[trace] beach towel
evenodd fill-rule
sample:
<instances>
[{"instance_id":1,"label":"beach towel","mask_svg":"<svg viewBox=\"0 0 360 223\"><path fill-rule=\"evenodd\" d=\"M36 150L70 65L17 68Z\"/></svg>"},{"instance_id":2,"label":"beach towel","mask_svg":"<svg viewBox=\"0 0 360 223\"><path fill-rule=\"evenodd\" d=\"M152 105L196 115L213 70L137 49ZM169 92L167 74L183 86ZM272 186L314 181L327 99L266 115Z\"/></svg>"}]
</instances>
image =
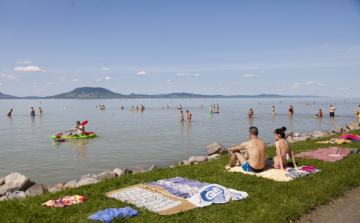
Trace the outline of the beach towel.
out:
<instances>
[{"instance_id":1,"label":"beach towel","mask_svg":"<svg viewBox=\"0 0 360 223\"><path fill-rule=\"evenodd\" d=\"M84 203L86 199L84 196L75 195L69 196L69 195L62 198L60 198L56 200L50 200L42 204L43 206L52 207L61 207L70 206L74 204L83 203Z\"/></svg>"},{"instance_id":2,"label":"beach towel","mask_svg":"<svg viewBox=\"0 0 360 223\"><path fill-rule=\"evenodd\" d=\"M217 184L210 184L200 188L199 193L198 193L187 200L198 207L203 207L208 206L214 203L226 203L232 200L240 200L245 198L249 195L245 192L239 191L232 189L227 189L227 188Z\"/></svg>"},{"instance_id":3,"label":"beach towel","mask_svg":"<svg viewBox=\"0 0 360 223\"><path fill-rule=\"evenodd\" d=\"M258 176L256 177L262 177L268 179L275 180L273 181L286 182L291 181L294 179L292 177L288 176L286 176L287 171L285 171L277 169L269 168L265 167L263 171L257 173L251 172L245 172L241 166L236 166L234 167L229 169L228 171L231 172L239 172L245 174ZM301 171L295 170L298 172L303 172L305 171Z\"/></svg>"},{"instance_id":4,"label":"beach towel","mask_svg":"<svg viewBox=\"0 0 360 223\"><path fill-rule=\"evenodd\" d=\"M300 158L317 159L322 161L335 162L340 160L348 156L351 152L351 150L345 149L343 149L339 147L332 147L325 149L321 149L321 148L316 151L304 152L295 155L295 157Z\"/></svg>"},{"instance_id":5,"label":"beach towel","mask_svg":"<svg viewBox=\"0 0 360 223\"><path fill-rule=\"evenodd\" d=\"M339 144L352 143L352 141L345 139L338 139L333 141L329 140L325 141L320 141L314 143L316 144Z\"/></svg>"},{"instance_id":6,"label":"beach towel","mask_svg":"<svg viewBox=\"0 0 360 223\"><path fill-rule=\"evenodd\" d=\"M88 219L92 220L103 221L107 223L111 222L113 218L125 217L125 218L133 216L138 216L139 214L139 212L138 211L131 208L131 207L128 206L124 208L109 208L98 212L88 217Z\"/></svg>"},{"instance_id":7,"label":"beach towel","mask_svg":"<svg viewBox=\"0 0 360 223\"><path fill-rule=\"evenodd\" d=\"M293 179L300 178L298 177L303 177L308 175L308 172L300 172L296 171L293 171L286 173L285 176L290 177Z\"/></svg>"},{"instance_id":8,"label":"beach towel","mask_svg":"<svg viewBox=\"0 0 360 223\"><path fill-rule=\"evenodd\" d=\"M351 140L360 141L360 136L353 134L345 134L341 136L340 135L339 139L346 139Z\"/></svg>"},{"instance_id":9,"label":"beach towel","mask_svg":"<svg viewBox=\"0 0 360 223\"><path fill-rule=\"evenodd\" d=\"M151 185L163 188L167 191L174 196L182 198L189 198L193 196L199 192L199 189L205 186L209 185L209 183L204 182L202 183L198 181L194 180L188 180L187 178L178 177L174 178L160 180L156 182L150 182L142 184L144 185Z\"/></svg>"}]
</instances>

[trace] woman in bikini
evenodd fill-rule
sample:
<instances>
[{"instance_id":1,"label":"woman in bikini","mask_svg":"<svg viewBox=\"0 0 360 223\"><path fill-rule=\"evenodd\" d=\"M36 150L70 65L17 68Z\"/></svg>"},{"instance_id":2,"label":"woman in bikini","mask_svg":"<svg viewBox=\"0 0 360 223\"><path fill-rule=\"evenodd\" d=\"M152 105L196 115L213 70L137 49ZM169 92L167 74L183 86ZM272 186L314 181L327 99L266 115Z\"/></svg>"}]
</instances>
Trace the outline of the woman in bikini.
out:
<instances>
[{"instance_id":1,"label":"woman in bikini","mask_svg":"<svg viewBox=\"0 0 360 223\"><path fill-rule=\"evenodd\" d=\"M294 109L292 105L291 104L288 110L289 114L290 115L294 114Z\"/></svg>"},{"instance_id":2,"label":"woman in bikini","mask_svg":"<svg viewBox=\"0 0 360 223\"><path fill-rule=\"evenodd\" d=\"M276 149L276 157L272 160L266 160L266 166L275 168L276 169L284 170L285 168L284 167L291 156L291 158L295 169L297 167L293 152L290 145L285 138L285 133L286 129L287 128L283 127L280 129L276 129L274 132L275 143Z\"/></svg>"}]
</instances>

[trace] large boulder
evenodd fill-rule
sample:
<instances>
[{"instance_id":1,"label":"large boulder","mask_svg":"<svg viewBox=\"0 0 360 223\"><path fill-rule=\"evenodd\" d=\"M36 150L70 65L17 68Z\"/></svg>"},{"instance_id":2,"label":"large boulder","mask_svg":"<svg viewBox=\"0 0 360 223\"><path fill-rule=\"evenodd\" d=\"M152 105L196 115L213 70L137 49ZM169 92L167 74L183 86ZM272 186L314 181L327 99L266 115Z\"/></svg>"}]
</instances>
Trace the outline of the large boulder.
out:
<instances>
[{"instance_id":1,"label":"large boulder","mask_svg":"<svg viewBox=\"0 0 360 223\"><path fill-rule=\"evenodd\" d=\"M22 191L16 191L14 192L6 192L6 195L7 199L11 200L16 199L21 200L26 198L26 196L24 192Z\"/></svg>"},{"instance_id":2,"label":"large boulder","mask_svg":"<svg viewBox=\"0 0 360 223\"><path fill-rule=\"evenodd\" d=\"M86 185L94 184L100 182L96 179L92 178L86 178L81 180L77 183L77 185L78 187Z\"/></svg>"},{"instance_id":3,"label":"large boulder","mask_svg":"<svg viewBox=\"0 0 360 223\"><path fill-rule=\"evenodd\" d=\"M182 161L177 164L180 166L185 166L190 165L188 161L186 160Z\"/></svg>"},{"instance_id":4,"label":"large boulder","mask_svg":"<svg viewBox=\"0 0 360 223\"><path fill-rule=\"evenodd\" d=\"M351 124L347 124L346 127L347 129L352 130L357 129L359 127L358 124L350 123Z\"/></svg>"},{"instance_id":5,"label":"large boulder","mask_svg":"<svg viewBox=\"0 0 360 223\"><path fill-rule=\"evenodd\" d=\"M119 176L122 176L128 174L132 174L132 171L126 168L122 171L122 174L121 172Z\"/></svg>"},{"instance_id":6,"label":"large boulder","mask_svg":"<svg viewBox=\"0 0 360 223\"><path fill-rule=\"evenodd\" d=\"M194 157L190 157L188 161L189 164L192 165L207 161L207 156L192 156Z\"/></svg>"},{"instance_id":7,"label":"large boulder","mask_svg":"<svg viewBox=\"0 0 360 223\"><path fill-rule=\"evenodd\" d=\"M300 137L300 133L296 132L293 132L293 135L291 136L296 137Z\"/></svg>"},{"instance_id":8,"label":"large boulder","mask_svg":"<svg viewBox=\"0 0 360 223\"><path fill-rule=\"evenodd\" d=\"M291 137L289 136L286 140L290 143L294 142L293 139L295 137ZM274 145L275 147L275 143L273 143Z\"/></svg>"},{"instance_id":9,"label":"large boulder","mask_svg":"<svg viewBox=\"0 0 360 223\"><path fill-rule=\"evenodd\" d=\"M103 181L107 179L115 178L117 176L116 173L115 173L111 171L105 171L101 173L94 178L99 181Z\"/></svg>"},{"instance_id":10,"label":"large boulder","mask_svg":"<svg viewBox=\"0 0 360 223\"><path fill-rule=\"evenodd\" d=\"M120 176L120 174L124 171L119 168L116 168L112 171L118 175L116 176Z\"/></svg>"},{"instance_id":11,"label":"large boulder","mask_svg":"<svg viewBox=\"0 0 360 223\"><path fill-rule=\"evenodd\" d=\"M221 156L220 154L214 154L210 156L207 156L207 160L210 161L214 160Z\"/></svg>"},{"instance_id":12,"label":"large boulder","mask_svg":"<svg viewBox=\"0 0 360 223\"><path fill-rule=\"evenodd\" d=\"M80 180L90 178L96 178L97 175L93 174L87 174L83 176L80 178Z\"/></svg>"},{"instance_id":13,"label":"large boulder","mask_svg":"<svg viewBox=\"0 0 360 223\"><path fill-rule=\"evenodd\" d=\"M5 185L5 178L3 177L4 178L0 178L0 185L1 187L4 183Z\"/></svg>"},{"instance_id":14,"label":"large boulder","mask_svg":"<svg viewBox=\"0 0 360 223\"><path fill-rule=\"evenodd\" d=\"M64 190L65 188L65 182L61 182L57 184L52 187L51 187L47 190L52 193L53 193Z\"/></svg>"},{"instance_id":15,"label":"large boulder","mask_svg":"<svg viewBox=\"0 0 360 223\"><path fill-rule=\"evenodd\" d=\"M133 169L132 174L142 173L146 171L141 167L140 166L136 166L134 170Z\"/></svg>"},{"instance_id":16,"label":"large boulder","mask_svg":"<svg viewBox=\"0 0 360 223\"><path fill-rule=\"evenodd\" d=\"M19 173L15 172L16 173L12 173L5 177L5 185L4 183L1 187L0 185L0 196L3 196L6 192L25 191L36 183L32 181L25 176Z\"/></svg>"},{"instance_id":17,"label":"large boulder","mask_svg":"<svg viewBox=\"0 0 360 223\"><path fill-rule=\"evenodd\" d=\"M9 200L7 198L7 196L3 196L1 197L0 198L0 202Z\"/></svg>"},{"instance_id":18,"label":"large boulder","mask_svg":"<svg viewBox=\"0 0 360 223\"><path fill-rule=\"evenodd\" d=\"M293 137L293 132L289 131L291 132L286 132L285 134L285 138L292 137Z\"/></svg>"},{"instance_id":19,"label":"large boulder","mask_svg":"<svg viewBox=\"0 0 360 223\"><path fill-rule=\"evenodd\" d=\"M216 142L212 144L211 144L206 147L207 152L209 156L215 154L229 153L228 152L228 151L225 146L224 146L217 142Z\"/></svg>"},{"instance_id":20,"label":"large boulder","mask_svg":"<svg viewBox=\"0 0 360 223\"><path fill-rule=\"evenodd\" d=\"M313 136L313 134L311 133L305 133L300 136L302 137L304 137L309 138L307 137L312 138Z\"/></svg>"},{"instance_id":21,"label":"large boulder","mask_svg":"<svg viewBox=\"0 0 360 223\"><path fill-rule=\"evenodd\" d=\"M314 138L319 138L324 137L324 136L323 132L319 131L315 131L313 135Z\"/></svg>"},{"instance_id":22,"label":"large boulder","mask_svg":"<svg viewBox=\"0 0 360 223\"><path fill-rule=\"evenodd\" d=\"M331 132L336 133L342 133L343 132L343 128L342 128L338 126L334 126L331 130Z\"/></svg>"},{"instance_id":23,"label":"large boulder","mask_svg":"<svg viewBox=\"0 0 360 223\"><path fill-rule=\"evenodd\" d=\"M77 186L78 180L73 180L71 181L70 181L63 186L67 189L70 188L76 188Z\"/></svg>"},{"instance_id":24,"label":"large boulder","mask_svg":"<svg viewBox=\"0 0 360 223\"><path fill-rule=\"evenodd\" d=\"M25 193L28 196L32 196L41 195L44 193L43 186L41 184L37 184L35 185L34 185L28 189L27 189Z\"/></svg>"},{"instance_id":25,"label":"large boulder","mask_svg":"<svg viewBox=\"0 0 360 223\"><path fill-rule=\"evenodd\" d=\"M304 141L310 138L306 137L293 137L292 141L293 140L295 142Z\"/></svg>"}]
</instances>

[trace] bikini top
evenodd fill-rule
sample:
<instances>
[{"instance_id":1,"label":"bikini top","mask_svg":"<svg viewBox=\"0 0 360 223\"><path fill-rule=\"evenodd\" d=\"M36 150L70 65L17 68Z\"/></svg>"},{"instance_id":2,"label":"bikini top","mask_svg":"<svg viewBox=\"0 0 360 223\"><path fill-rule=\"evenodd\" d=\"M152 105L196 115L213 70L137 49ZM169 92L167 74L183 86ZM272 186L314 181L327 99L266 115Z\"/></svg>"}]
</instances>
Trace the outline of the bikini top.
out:
<instances>
[{"instance_id":1,"label":"bikini top","mask_svg":"<svg viewBox=\"0 0 360 223\"><path fill-rule=\"evenodd\" d=\"M286 156L286 160L289 160L289 154L281 154L281 156ZM286 144L289 143L284 139L280 139ZM277 154L277 151L276 152Z\"/></svg>"}]
</instances>

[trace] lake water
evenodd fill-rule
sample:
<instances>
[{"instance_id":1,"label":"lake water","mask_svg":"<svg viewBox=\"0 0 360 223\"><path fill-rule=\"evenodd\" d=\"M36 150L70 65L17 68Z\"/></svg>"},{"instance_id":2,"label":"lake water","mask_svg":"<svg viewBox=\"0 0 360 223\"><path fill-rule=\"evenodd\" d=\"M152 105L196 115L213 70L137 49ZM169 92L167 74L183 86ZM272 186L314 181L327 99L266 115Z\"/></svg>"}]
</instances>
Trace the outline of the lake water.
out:
<instances>
[{"instance_id":1,"label":"lake water","mask_svg":"<svg viewBox=\"0 0 360 223\"><path fill-rule=\"evenodd\" d=\"M279 101L285 99L190 99L143 99L79 100L0 100L0 111L3 115L0 119L0 178L12 172L18 172L25 175L37 183L42 183L53 185L61 181L67 181L80 178L83 174L92 173L97 174L107 169L112 170L116 168L133 168L137 165L147 168L153 164L164 167L177 163L192 156L206 155L206 146L214 142L219 142L227 147L241 142L248 139L248 128L253 125L259 127L259 138L268 143L273 142L273 130L285 126L290 131L303 132L313 132L317 130L329 130L335 125L344 126L356 117L352 112L358 108L359 99L347 99L347 103L342 98L314 98L316 104L306 105L304 99L286 99L281 105ZM82 121L89 120L85 130L95 132L98 136L92 139L74 140L62 143L54 143L50 141L50 136L74 127L77 120ZM186 121L186 108L193 113L192 123L180 123L180 113L175 107L180 104L183 106ZM40 105L44 111L42 116L29 117L30 106L37 109ZM220 104L220 114L210 115L208 110L209 104ZM143 112L131 112L129 107L144 104L147 109ZM337 109L335 118L329 118L328 109L331 102ZM323 111L325 117L316 119L314 117L320 107ZM287 112L290 103L294 106L295 114L290 117ZM247 113L251 106L255 113L254 118L248 120ZM12 117L7 117L6 113L10 108L14 109ZM276 107L276 116L271 115L271 105ZM105 105L106 109L102 110L94 106ZM170 108L160 109L168 103ZM199 108L201 103L205 105L203 109ZM62 107L72 105L72 109ZM121 105L125 107L124 111L120 109ZM325 105L325 101L329 101L329 105ZM262 101L262 105L256 104Z\"/></svg>"}]
</instances>

